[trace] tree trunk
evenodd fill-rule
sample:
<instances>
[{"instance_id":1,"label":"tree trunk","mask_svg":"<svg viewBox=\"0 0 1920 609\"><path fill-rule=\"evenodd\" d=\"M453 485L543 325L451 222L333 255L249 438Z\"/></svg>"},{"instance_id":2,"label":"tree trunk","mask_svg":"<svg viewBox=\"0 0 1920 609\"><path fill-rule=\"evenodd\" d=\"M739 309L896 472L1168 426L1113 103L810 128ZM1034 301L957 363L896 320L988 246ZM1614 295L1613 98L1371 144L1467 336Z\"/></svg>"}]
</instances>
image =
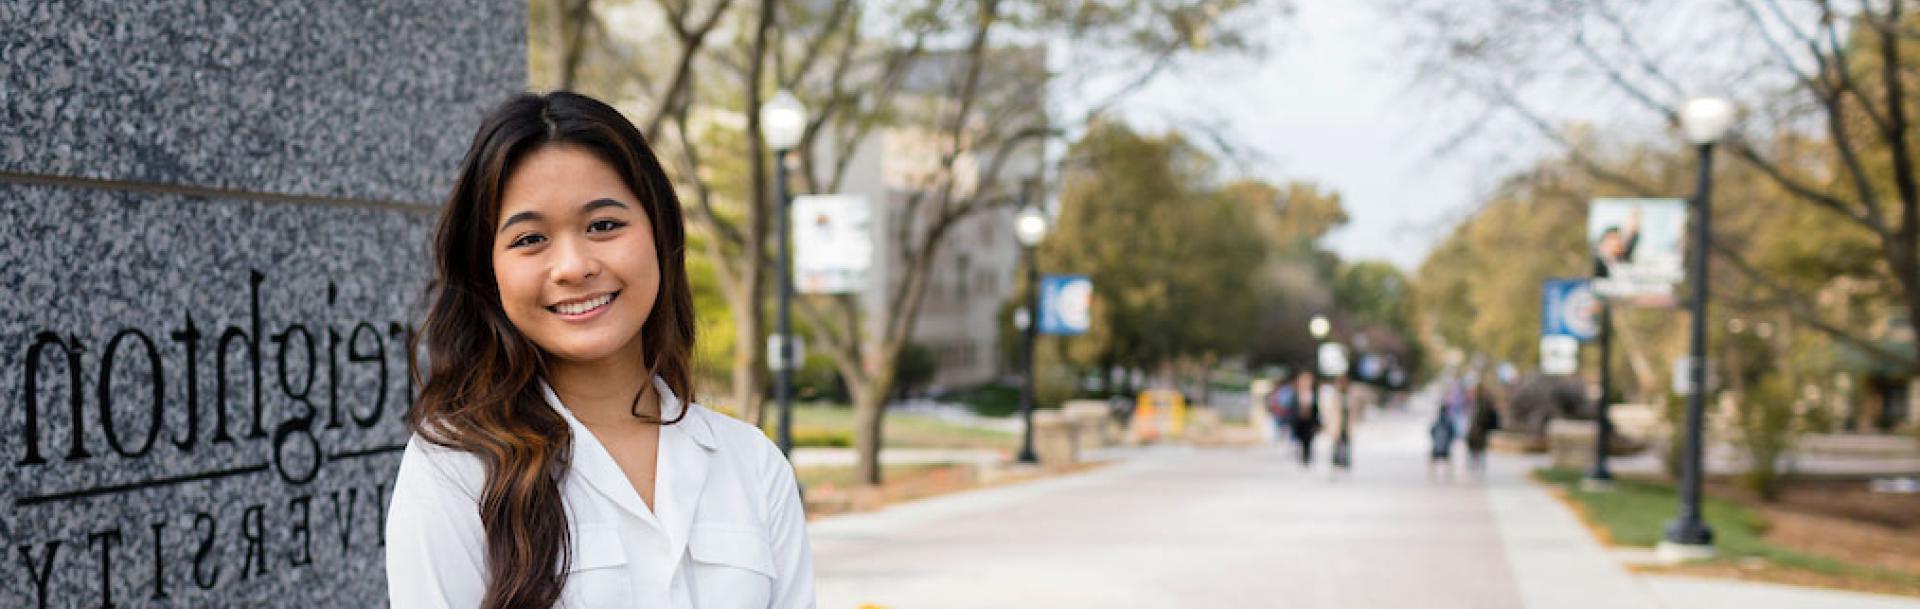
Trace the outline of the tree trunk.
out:
<instances>
[{"instance_id":1,"label":"tree trunk","mask_svg":"<svg viewBox=\"0 0 1920 609\"><path fill-rule=\"evenodd\" d=\"M769 209L778 210L777 205L768 203L771 196L766 164L768 153L761 129L758 110L762 99L764 69L769 35L775 17L773 0L763 0L753 43L745 93L747 150L751 180L751 199L748 203L747 234L739 255L740 272L735 275L740 282L733 291L738 297L731 303L736 319L736 337L733 388L743 421L762 426L765 416L761 391L767 377L765 362L765 318L762 306L766 290L765 279L769 267L765 255L765 243L770 232Z\"/></svg>"},{"instance_id":2,"label":"tree trunk","mask_svg":"<svg viewBox=\"0 0 1920 609\"><path fill-rule=\"evenodd\" d=\"M884 396L889 389L892 374L884 372L875 375L871 381L849 388L853 401L854 441L857 454L856 479L865 485L876 486L882 483L880 454L885 402Z\"/></svg>"},{"instance_id":3,"label":"tree trunk","mask_svg":"<svg viewBox=\"0 0 1920 609\"><path fill-rule=\"evenodd\" d=\"M731 313L734 317L736 329L732 376L732 390L735 404L741 419L751 424L764 427L766 420L764 392L768 375L763 339L766 334L763 313L758 305L764 298L763 266L750 263L741 278L741 285L734 286L735 296Z\"/></svg>"}]
</instances>

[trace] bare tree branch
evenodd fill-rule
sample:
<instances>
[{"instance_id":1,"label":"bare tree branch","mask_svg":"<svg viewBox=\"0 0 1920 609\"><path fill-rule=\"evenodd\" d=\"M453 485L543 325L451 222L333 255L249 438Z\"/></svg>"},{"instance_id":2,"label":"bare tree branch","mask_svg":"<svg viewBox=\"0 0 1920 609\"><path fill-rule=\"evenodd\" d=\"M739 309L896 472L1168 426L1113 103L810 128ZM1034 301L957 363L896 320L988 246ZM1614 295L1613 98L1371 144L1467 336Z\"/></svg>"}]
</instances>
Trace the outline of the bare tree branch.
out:
<instances>
[{"instance_id":1,"label":"bare tree branch","mask_svg":"<svg viewBox=\"0 0 1920 609\"><path fill-rule=\"evenodd\" d=\"M1799 67L1783 45L1768 32L1767 23L1750 0L1742 0L1739 4L1758 33L1763 42L1775 56L1777 62L1793 75L1795 79L1811 89L1818 90L1821 86L1814 78ZM1802 33L1782 15L1780 19L1799 40L1811 48L1818 49L1818 42ZM1771 0L1767 0L1776 15L1781 15L1780 7Z\"/></svg>"},{"instance_id":2,"label":"bare tree branch","mask_svg":"<svg viewBox=\"0 0 1920 609\"><path fill-rule=\"evenodd\" d=\"M659 0L658 4L668 13L670 26L679 44L680 53L665 91L660 94L661 99L654 116L647 123L645 133L650 140L657 138L667 117L684 114L680 110L691 103L690 89L694 87L693 65L708 37L732 4L732 0L719 0L708 14L696 22L688 23L686 15L683 11L691 8L680 6L677 0Z\"/></svg>"},{"instance_id":3,"label":"bare tree branch","mask_svg":"<svg viewBox=\"0 0 1920 609\"><path fill-rule=\"evenodd\" d=\"M1833 58L1832 65L1835 72L1839 77L1842 89L1851 94L1859 106L1861 111L1869 120L1877 131L1883 134L1889 133L1890 127L1887 119L1866 96L1854 77L1847 48L1840 40L1835 23L1839 20L1832 10L1828 0L1817 0L1823 12L1821 16L1822 28L1826 36L1828 52Z\"/></svg>"},{"instance_id":4,"label":"bare tree branch","mask_svg":"<svg viewBox=\"0 0 1920 609\"><path fill-rule=\"evenodd\" d=\"M1634 33L1634 28L1629 27L1620 16L1611 10L1605 2L1595 2L1593 6L1597 14L1614 29L1621 42L1633 55L1642 70L1666 88L1669 95L1676 97L1685 96L1685 91L1659 67L1658 63L1648 54L1646 48Z\"/></svg>"},{"instance_id":5,"label":"bare tree branch","mask_svg":"<svg viewBox=\"0 0 1920 609\"><path fill-rule=\"evenodd\" d=\"M711 225L715 236L736 247L749 248L748 240L736 225L718 214L713 205L714 196L710 187L698 174L701 165L700 156L691 136L687 130L687 108L681 107L674 123L678 131L678 140L681 146L681 153L678 157L682 181L693 188L698 219Z\"/></svg>"},{"instance_id":6,"label":"bare tree branch","mask_svg":"<svg viewBox=\"0 0 1920 609\"><path fill-rule=\"evenodd\" d=\"M834 38L833 34L844 26L858 32L857 23L858 17L854 2L847 0L834 1L827 20L819 32L812 38L800 59L801 63L779 81L782 87L789 89L796 89L822 55L824 46ZM849 46L856 40L848 39ZM847 19L851 15L855 15L852 20Z\"/></svg>"},{"instance_id":7,"label":"bare tree branch","mask_svg":"<svg viewBox=\"0 0 1920 609\"><path fill-rule=\"evenodd\" d=\"M1738 294L1723 296L1752 307L1781 307L1796 319L1804 322L1826 335L1892 364L1908 369L1920 364L1910 357L1894 352L1823 319L1815 308L1798 295L1797 291L1782 286L1744 260L1739 253L1717 241L1712 247L1713 255L1738 271L1748 280L1761 286L1773 295L1772 299L1757 299L1745 298Z\"/></svg>"}]
</instances>

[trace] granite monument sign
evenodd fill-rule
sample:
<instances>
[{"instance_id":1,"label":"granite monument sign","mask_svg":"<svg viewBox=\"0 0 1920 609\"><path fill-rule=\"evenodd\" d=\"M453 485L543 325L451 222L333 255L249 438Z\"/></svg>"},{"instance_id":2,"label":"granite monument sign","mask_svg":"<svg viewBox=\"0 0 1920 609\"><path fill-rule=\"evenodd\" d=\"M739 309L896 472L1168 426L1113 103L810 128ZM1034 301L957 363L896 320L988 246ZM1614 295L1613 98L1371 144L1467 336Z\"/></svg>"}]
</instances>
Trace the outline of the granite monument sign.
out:
<instances>
[{"instance_id":1,"label":"granite monument sign","mask_svg":"<svg viewBox=\"0 0 1920 609\"><path fill-rule=\"evenodd\" d=\"M436 210L481 113L525 85L525 2L492 0L403 0L368 3L130 3L0 0L0 506L0 607L364 607L384 605L383 521L413 388L406 373L408 340L419 323L427 273L426 245Z\"/></svg>"}]
</instances>

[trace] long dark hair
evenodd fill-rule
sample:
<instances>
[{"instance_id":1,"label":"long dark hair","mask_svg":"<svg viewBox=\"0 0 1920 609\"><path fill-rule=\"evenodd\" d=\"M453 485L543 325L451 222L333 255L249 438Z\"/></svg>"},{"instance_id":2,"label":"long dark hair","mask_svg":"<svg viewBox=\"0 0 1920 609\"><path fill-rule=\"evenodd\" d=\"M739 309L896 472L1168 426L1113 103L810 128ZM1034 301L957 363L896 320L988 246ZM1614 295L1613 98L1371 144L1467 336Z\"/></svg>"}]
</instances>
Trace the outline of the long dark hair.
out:
<instances>
[{"instance_id":1,"label":"long dark hair","mask_svg":"<svg viewBox=\"0 0 1920 609\"><path fill-rule=\"evenodd\" d=\"M544 146L564 143L588 150L615 169L640 202L651 221L660 275L660 294L641 331L647 370L660 378L684 405L694 401L690 369L695 327L691 294L685 271L685 235L681 207L667 176L640 132L615 110L598 100L567 92L519 95L497 107L483 121L466 154L452 192L443 209L433 244L435 272L428 315L412 349L411 373L422 390L408 417L410 428L428 441L476 455L485 463L486 478L478 506L486 537L488 578L482 608L552 607L560 597L567 558L568 530L559 482L567 470L571 435L564 419L545 403L539 386L549 356L511 324L502 308L491 257L504 185L523 157ZM643 398L656 390L648 381L632 403L636 417ZM663 425L678 422L688 410L683 408ZM424 345L426 371L418 358Z\"/></svg>"}]
</instances>

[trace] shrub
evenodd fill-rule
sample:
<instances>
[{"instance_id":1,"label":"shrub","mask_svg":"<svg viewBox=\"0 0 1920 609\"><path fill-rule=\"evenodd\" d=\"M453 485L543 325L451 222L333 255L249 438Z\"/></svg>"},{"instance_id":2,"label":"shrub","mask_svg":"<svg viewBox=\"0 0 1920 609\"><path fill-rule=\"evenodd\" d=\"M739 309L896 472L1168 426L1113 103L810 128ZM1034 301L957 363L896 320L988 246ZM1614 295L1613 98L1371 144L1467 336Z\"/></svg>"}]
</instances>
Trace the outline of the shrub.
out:
<instances>
[{"instance_id":1,"label":"shrub","mask_svg":"<svg viewBox=\"0 0 1920 609\"><path fill-rule=\"evenodd\" d=\"M1016 385L993 383L989 383L965 389L949 394L946 398L966 404L974 413L984 416L1003 417L1013 415L1019 411L1020 388Z\"/></svg>"},{"instance_id":2,"label":"shrub","mask_svg":"<svg viewBox=\"0 0 1920 609\"><path fill-rule=\"evenodd\" d=\"M822 353L808 353L803 361L801 368L795 371L794 378L793 395L798 399L810 401L827 401L841 403L850 402L845 383L829 355Z\"/></svg>"},{"instance_id":3,"label":"shrub","mask_svg":"<svg viewBox=\"0 0 1920 609\"><path fill-rule=\"evenodd\" d=\"M896 362L896 372L894 388L896 396L904 396L913 394L926 387L936 376L939 364L938 355L930 348L917 343L910 343L905 345Z\"/></svg>"},{"instance_id":4,"label":"shrub","mask_svg":"<svg viewBox=\"0 0 1920 609\"><path fill-rule=\"evenodd\" d=\"M848 429L838 429L808 425L798 425L793 430L794 447L831 448L847 448L853 445L852 431Z\"/></svg>"},{"instance_id":5,"label":"shrub","mask_svg":"<svg viewBox=\"0 0 1920 609\"><path fill-rule=\"evenodd\" d=\"M1765 500L1770 501L1777 498L1780 488L1779 460L1791 446L1799 430L1794 423L1793 393L1781 375L1770 375L1750 389L1742 399L1738 413L1739 436L1735 442L1746 451L1749 463L1747 470L1741 477L1742 484Z\"/></svg>"},{"instance_id":6,"label":"shrub","mask_svg":"<svg viewBox=\"0 0 1920 609\"><path fill-rule=\"evenodd\" d=\"M1663 463L1664 469L1671 480L1681 479L1681 465L1685 443L1686 397L1668 393L1666 398L1662 416L1668 430L1666 448Z\"/></svg>"}]
</instances>

